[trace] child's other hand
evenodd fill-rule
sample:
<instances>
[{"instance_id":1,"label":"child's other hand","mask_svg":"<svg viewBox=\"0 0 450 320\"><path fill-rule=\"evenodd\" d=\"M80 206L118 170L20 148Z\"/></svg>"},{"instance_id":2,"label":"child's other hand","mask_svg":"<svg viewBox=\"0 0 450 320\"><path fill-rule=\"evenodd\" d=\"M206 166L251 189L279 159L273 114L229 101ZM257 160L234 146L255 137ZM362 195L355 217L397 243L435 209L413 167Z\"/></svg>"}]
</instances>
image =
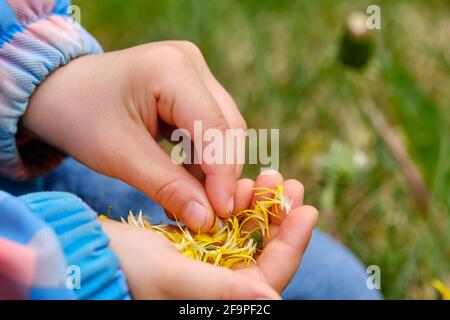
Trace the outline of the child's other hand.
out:
<instances>
[{"instance_id":1,"label":"child's other hand","mask_svg":"<svg viewBox=\"0 0 450 320\"><path fill-rule=\"evenodd\" d=\"M314 207L303 205L304 191L304 187L299 181L291 179L285 181L279 172L272 170L267 170L260 174L255 181L248 179L242 179L238 181L235 194L236 202L235 210L238 211L253 207L258 198L264 196L271 196L267 194L259 196L254 195L255 191L251 188L264 187L273 189L282 183L284 191L285 207L282 211L280 205L278 209L279 218L271 218L270 225L270 238L265 237L262 254L256 259L256 263L248 268L242 268L239 271L254 278L260 279L281 293L285 288L298 269L305 251L309 243L312 231L317 221L318 212ZM251 229L250 225L247 229Z\"/></svg>"},{"instance_id":2,"label":"child's other hand","mask_svg":"<svg viewBox=\"0 0 450 320\"><path fill-rule=\"evenodd\" d=\"M281 174L271 171L263 175L260 175L255 182L245 179L239 181L236 191L236 203L241 206L238 210L250 207L254 201L252 187L274 187L279 183L283 183L286 195L291 201L292 211L287 215L283 214L279 220L271 222L271 239L265 239L263 252L257 259L256 264L231 270L204 263L185 257L176 251L175 247L164 237L156 233L111 221L102 221L104 230L110 235L112 248L120 258L121 265L126 274L129 285L134 298L141 299L277 299L297 270L310 239L317 217L317 210L308 206L303 206L303 187L298 181L292 180L283 181Z\"/></svg>"},{"instance_id":3,"label":"child's other hand","mask_svg":"<svg viewBox=\"0 0 450 320\"><path fill-rule=\"evenodd\" d=\"M192 230L208 230L214 222L213 211L224 218L233 210L235 185L243 167L237 164L223 165L200 165L205 177L204 185L185 169L174 164L156 141L156 137L164 134L176 127L187 129L193 137L194 120L202 120L203 129L215 128L223 132L229 128L246 128L246 124L232 99L213 76L199 50L189 42L161 42L105 54L81 57L58 69L46 79L33 96L23 122L24 128L32 135L60 149L96 171L120 179L144 192L167 210L174 213Z\"/></svg>"},{"instance_id":4,"label":"child's other hand","mask_svg":"<svg viewBox=\"0 0 450 320\"><path fill-rule=\"evenodd\" d=\"M134 299L251 299L278 299L278 294L266 282L227 269L218 267L191 259L180 254L172 243L162 235L149 231L110 220L101 220L104 231L108 234L111 241L109 245L119 258L121 267L125 273L130 291Z\"/></svg>"}]
</instances>

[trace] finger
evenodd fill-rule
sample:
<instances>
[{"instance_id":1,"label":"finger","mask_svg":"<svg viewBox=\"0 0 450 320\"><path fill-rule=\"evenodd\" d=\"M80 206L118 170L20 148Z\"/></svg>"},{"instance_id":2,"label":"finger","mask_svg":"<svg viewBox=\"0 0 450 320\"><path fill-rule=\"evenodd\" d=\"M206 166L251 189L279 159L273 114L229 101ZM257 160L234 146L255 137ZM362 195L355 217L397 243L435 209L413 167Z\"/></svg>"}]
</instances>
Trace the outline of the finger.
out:
<instances>
[{"instance_id":1,"label":"finger","mask_svg":"<svg viewBox=\"0 0 450 320\"><path fill-rule=\"evenodd\" d=\"M257 178L254 185L254 189L261 188L261 187L275 189L283 180L283 178L279 172L275 170L264 170ZM252 200L251 201L250 208L254 208L257 200L258 201L264 200L264 197L272 197L273 195L269 193L265 193L260 195L255 195L259 192L257 190L253 190ZM243 230L247 231L251 231L257 226L256 222L250 220L242 226ZM271 217L268 218L271 219Z\"/></svg>"},{"instance_id":2,"label":"finger","mask_svg":"<svg viewBox=\"0 0 450 320\"><path fill-rule=\"evenodd\" d=\"M281 225L276 235L268 242L257 261L255 270L261 273L267 281L269 285L280 293L288 284L290 280L297 270L311 237L312 232L317 220L318 214L317 210L310 206L302 206L292 211L285 219Z\"/></svg>"},{"instance_id":3,"label":"finger","mask_svg":"<svg viewBox=\"0 0 450 320\"><path fill-rule=\"evenodd\" d=\"M151 232L110 220L101 220L102 229L111 236L111 246L121 259L121 264L126 272L134 298L141 299L147 299L152 296L161 299L280 299L279 294L265 282L221 267L216 267L181 255L167 238L155 232ZM147 269L149 264L152 266L151 270ZM124 246L120 243L128 243Z\"/></svg>"},{"instance_id":4,"label":"finger","mask_svg":"<svg viewBox=\"0 0 450 320\"><path fill-rule=\"evenodd\" d=\"M279 184L283 182L283 177L278 171L270 169L268 170L264 170L257 178L255 184L255 189L258 188L264 187L265 188L275 189ZM256 202L257 201L261 201L265 197L272 197L273 195L268 193L267 194L257 195L255 194L252 198L252 200L251 204L253 208ZM256 192L257 194L257 191L253 191Z\"/></svg>"},{"instance_id":5,"label":"finger","mask_svg":"<svg viewBox=\"0 0 450 320\"><path fill-rule=\"evenodd\" d=\"M199 48L193 43L186 41L173 41L172 43L183 50L191 59L192 63L198 72L205 85L209 90L219 104L227 120L231 127L242 128L246 126L245 122L236 104L233 99L229 94L217 80L209 68L206 61Z\"/></svg>"},{"instance_id":6,"label":"finger","mask_svg":"<svg viewBox=\"0 0 450 320\"><path fill-rule=\"evenodd\" d=\"M207 63L200 50L195 44L187 41L171 41L170 43L182 49L190 57L192 62L204 84L207 88L218 104L226 121L227 121L229 128L239 129L246 133L247 125L235 102L231 96L216 79L207 64ZM238 135L236 138L236 146L242 145L244 149L239 151L237 147L235 151L245 152L245 135ZM236 177L239 178L242 172L243 166L243 161L236 164Z\"/></svg>"},{"instance_id":7,"label":"finger","mask_svg":"<svg viewBox=\"0 0 450 320\"><path fill-rule=\"evenodd\" d=\"M179 299L189 299L238 300L271 299L280 299L280 295L264 282L236 272L223 268L214 266L187 258L175 253L160 277L168 281L163 287L169 288L168 297Z\"/></svg>"},{"instance_id":8,"label":"finger","mask_svg":"<svg viewBox=\"0 0 450 320\"><path fill-rule=\"evenodd\" d=\"M176 221L177 220L177 216L173 213L165 209L164 208L164 212L167 217L168 218L173 221Z\"/></svg>"},{"instance_id":9,"label":"finger","mask_svg":"<svg viewBox=\"0 0 450 320\"><path fill-rule=\"evenodd\" d=\"M199 165L195 164L185 164L184 167L188 172L200 182L203 184L205 180L205 176Z\"/></svg>"},{"instance_id":10,"label":"finger","mask_svg":"<svg viewBox=\"0 0 450 320\"><path fill-rule=\"evenodd\" d=\"M191 155L190 161L186 161L183 165L185 169L203 184L204 182L205 176L202 170L200 165L195 163L195 156L199 155L194 155L193 151ZM176 127L168 125L161 121L159 125L159 134L160 139L165 139L173 144L176 144L176 141L171 141L171 136L173 131L177 129ZM191 150L195 151L195 147L193 143L191 143Z\"/></svg>"},{"instance_id":11,"label":"finger","mask_svg":"<svg viewBox=\"0 0 450 320\"><path fill-rule=\"evenodd\" d=\"M233 211L236 176L236 166L232 159L226 159L226 131L228 125L217 103L208 90L203 84L196 71L185 62L178 62L178 66L173 73L161 73L161 79L162 85L159 93L158 112L162 120L171 125L187 130L195 145L196 151L198 152L202 170L205 174L205 188L211 203L216 213L223 217L229 217L229 212ZM184 57L178 59L183 61Z\"/></svg>"},{"instance_id":12,"label":"finger","mask_svg":"<svg viewBox=\"0 0 450 320\"><path fill-rule=\"evenodd\" d=\"M272 217L271 222L276 225L280 225L287 215L294 209L302 205L303 204L304 188L302 184L298 180L292 179L283 181L283 209L279 205L278 212L278 217Z\"/></svg>"},{"instance_id":13,"label":"finger","mask_svg":"<svg viewBox=\"0 0 450 320\"><path fill-rule=\"evenodd\" d=\"M249 209L254 191L251 189L253 188L255 183L253 180L249 179L240 179L237 183L235 194L235 198L234 213L236 213L243 210Z\"/></svg>"},{"instance_id":14,"label":"finger","mask_svg":"<svg viewBox=\"0 0 450 320\"><path fill-rule=\"evenodd\" d=\"M129 129L128 135L123 135L120 141L115 140L114 147L118 150L126 150L127 152L116 152L117 161L112 162L113 170L112 175L141 190L165 209L173 214L192 230L207 231L213 225L214 215L203 186L181 166L175 164L153 139L145 129L134 127Z\"/></svg>"},{"instance_id":15,"label":"finger","mask_svg":"<svg viewBox=\"0 0 450 320\"><path fill-rule=\"evenodd\" d=\"M242 165L245 161L245 143L246 139L245 131L242 131L242 133L239 132L233 133L233 144L236 148L235 154L236 164L236 177L239 178L242 172L243 167ZM175 141L171 141L172 134L177 128L174 126L169 125L162 121L160 121L158 126L159 130L158 135L158 141L164 139L173 144L178 143ZM195 164L195 159L192 154L190 163L185 165L185 168L192 174L200 181L203 182L204 178L204 174L199 165ZM191 150L195 150L194 146L192 146Z\"/></svg>"}]
</instances>

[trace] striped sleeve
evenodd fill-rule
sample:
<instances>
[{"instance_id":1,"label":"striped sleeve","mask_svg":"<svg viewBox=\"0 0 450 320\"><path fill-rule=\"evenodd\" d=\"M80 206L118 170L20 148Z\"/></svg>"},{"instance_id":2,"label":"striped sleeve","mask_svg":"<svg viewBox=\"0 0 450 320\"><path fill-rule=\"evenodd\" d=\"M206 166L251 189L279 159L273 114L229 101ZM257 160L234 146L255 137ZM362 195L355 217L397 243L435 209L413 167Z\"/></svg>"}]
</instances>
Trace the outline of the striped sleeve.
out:
<instances>
[{"instance_id":1,"label":"striped sleeve","mask_svg":"<svg viewBox=\"0 0 450 320\"><path fill-rule=\"evenodd\" d=\"M101 48L97 41L70 17L70 1L64 0L0 0L0 153L0 175L20 180L43 174L52 168L62 160L63 155L53 148L43 143L25 136L18 129L18 121L25 112L30 98L36 88L51 72L75 58L84 55L100 53Z\"/></svg>"},{"instance_id":2,"label":"striped sleeve","mask_svg":"<svg viewBox=\"0 0 450 320\"><path fill-rule=\"evenodd\" d=\"M7 299L71 299L75 298L74 292L68 289L66 285L66 262L63 252L56 235L50 227L31 212L24 202L4 192L0 191L0 281L0 300Z\"/></svg>"},{"instance_id":3,"label":"striped sleeve","mask_svg":"<svg viewBox=\"0 0 450 320\"><path fill-rule=\"evenodd\" d=\"M59 192L38 192L16 197L0 190L0 299L92 299L125 300L130 299L126 278L117 257L109 247L109 240L97 220L97 214L79 198L69 193Z\"/></svg>"}]
</instances>

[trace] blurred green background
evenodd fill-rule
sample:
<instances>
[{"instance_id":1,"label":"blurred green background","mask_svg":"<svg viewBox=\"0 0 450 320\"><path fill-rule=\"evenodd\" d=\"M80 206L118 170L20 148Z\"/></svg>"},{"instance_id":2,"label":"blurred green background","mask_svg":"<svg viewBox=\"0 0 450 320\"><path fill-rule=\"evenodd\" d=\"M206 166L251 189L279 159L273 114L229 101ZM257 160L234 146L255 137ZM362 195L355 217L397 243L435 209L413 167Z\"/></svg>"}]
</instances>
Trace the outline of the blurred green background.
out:
<instances>
[{"instance_id":1,"label":"blurred green background","mask_svg":"<svg viewBox=\"0 0 450 320\"><path fill-rule=\"evenodd\" d=\"M95 1L79 0L73 2L81 7L82 24L96 36L106 51L120 49L148 42L173 39L190 40L199 46L216 77L232 95L252 128L280 128L280 170L284 176L300 179L306 187L306 202L317 206L321 210L320 227L345 243L368 265L375 264L381 267L383 292L386 298L437 298L430 281L436 277L450 285L450 80L450 1L345 1L323 0L312 1L276 0L271 1L197 0L186 1L110 0ZM362 73L339 64L338 55L344 22L353 10L365 11L369 4L380 5L382 30L372 31L377 43L374 57ZM258 168L248 167L244 174L254 178ZM418 182L410 167L420 173Z\"/></svg>"}]
</instances>

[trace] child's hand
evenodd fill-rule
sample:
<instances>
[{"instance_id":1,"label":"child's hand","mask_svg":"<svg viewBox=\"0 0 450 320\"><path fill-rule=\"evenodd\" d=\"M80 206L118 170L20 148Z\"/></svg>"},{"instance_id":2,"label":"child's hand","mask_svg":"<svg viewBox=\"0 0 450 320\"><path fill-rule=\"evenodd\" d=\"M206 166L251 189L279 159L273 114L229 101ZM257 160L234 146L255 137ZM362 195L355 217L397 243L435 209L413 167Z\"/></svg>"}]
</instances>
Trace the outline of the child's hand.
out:
<instances>
[{"instance_id":1,"label":"child's hand","mask_svg":"<svg viewBox=\"0 0 450 320\"><path fill-rule=\"evenodd\" d=\"M287 217L284 213L280 220L271 222L271 239L266 239L262 254L257 258L257 263L247 268L231 270L204 263L185 257L176 251L175 247L163 236L154 232L107 220L102 222L104 230L110 235L112 248L120 258L122 267L125 272L133 297L139 299L277 299L297 270L310 239L311 233L317 219L317 210L308 206L302 206L303 198L303 187L298 181L292 180L283 181L279 173L269 172L269 174L259 176L255 183L250 180L239 180L236 192L236 202L242 210L248 208L255 199L252 199L252 186L273 187L282 182L285 188L285 194L291 201L292 210Z\"/></svg>"},{"instance_id":2,"label":"child's hand","mask_svg":"<svg viewBox=\"0 0 450 320\"><path fill-rule=\"evenodd\" d=\"M304 253L309 243L312 231L317 221L318 213L316 209L310 206L303 205L304 189L303 185L299 181L291 179L283 181L281 174L273 170L268 170L260 174L255 181L248 179L242 179L238 181L235 194L236 200L236 212L251 207L253 207L259 196L254 196L254 187L265 187L273 189L282 182L284 189L285 204L291 208L289 214L286 209L282 210L279 208L278 213L281 218L277 219L271 218L270 225L270 239L264 238L264 248L261 254L256 261L257 263L249 268L244 268L239 271L252 277L261 279L276 290L281 293L289 283L299 266Z\"/></svg>"},{"instance_id":3,"label":"child's hand","mask_svg":"<svg viewBox=\"0 0 450 320\"><path fill-rule=\"evenodd\" d=\"M100 55L81 57L58 69L35 91L23 121L24 128L32 135L62 150L96 171L122 180L144 192L170 212L176 213L183 222L192 229L208 230L214 222L213 211L225 218L233 209L235 184L241 173L241 165L211 165L203 164L201 168L206 177L204 186L183 167L175 165L157 143L156 138L174 127L187 129L193 137L193 120L202 120L203 129L216 128L223 133L226 128L246 128L246 124L232 99L212 75L199 50L192 44L185 42L161 42Z\"/></svg>"}]
</instances>

